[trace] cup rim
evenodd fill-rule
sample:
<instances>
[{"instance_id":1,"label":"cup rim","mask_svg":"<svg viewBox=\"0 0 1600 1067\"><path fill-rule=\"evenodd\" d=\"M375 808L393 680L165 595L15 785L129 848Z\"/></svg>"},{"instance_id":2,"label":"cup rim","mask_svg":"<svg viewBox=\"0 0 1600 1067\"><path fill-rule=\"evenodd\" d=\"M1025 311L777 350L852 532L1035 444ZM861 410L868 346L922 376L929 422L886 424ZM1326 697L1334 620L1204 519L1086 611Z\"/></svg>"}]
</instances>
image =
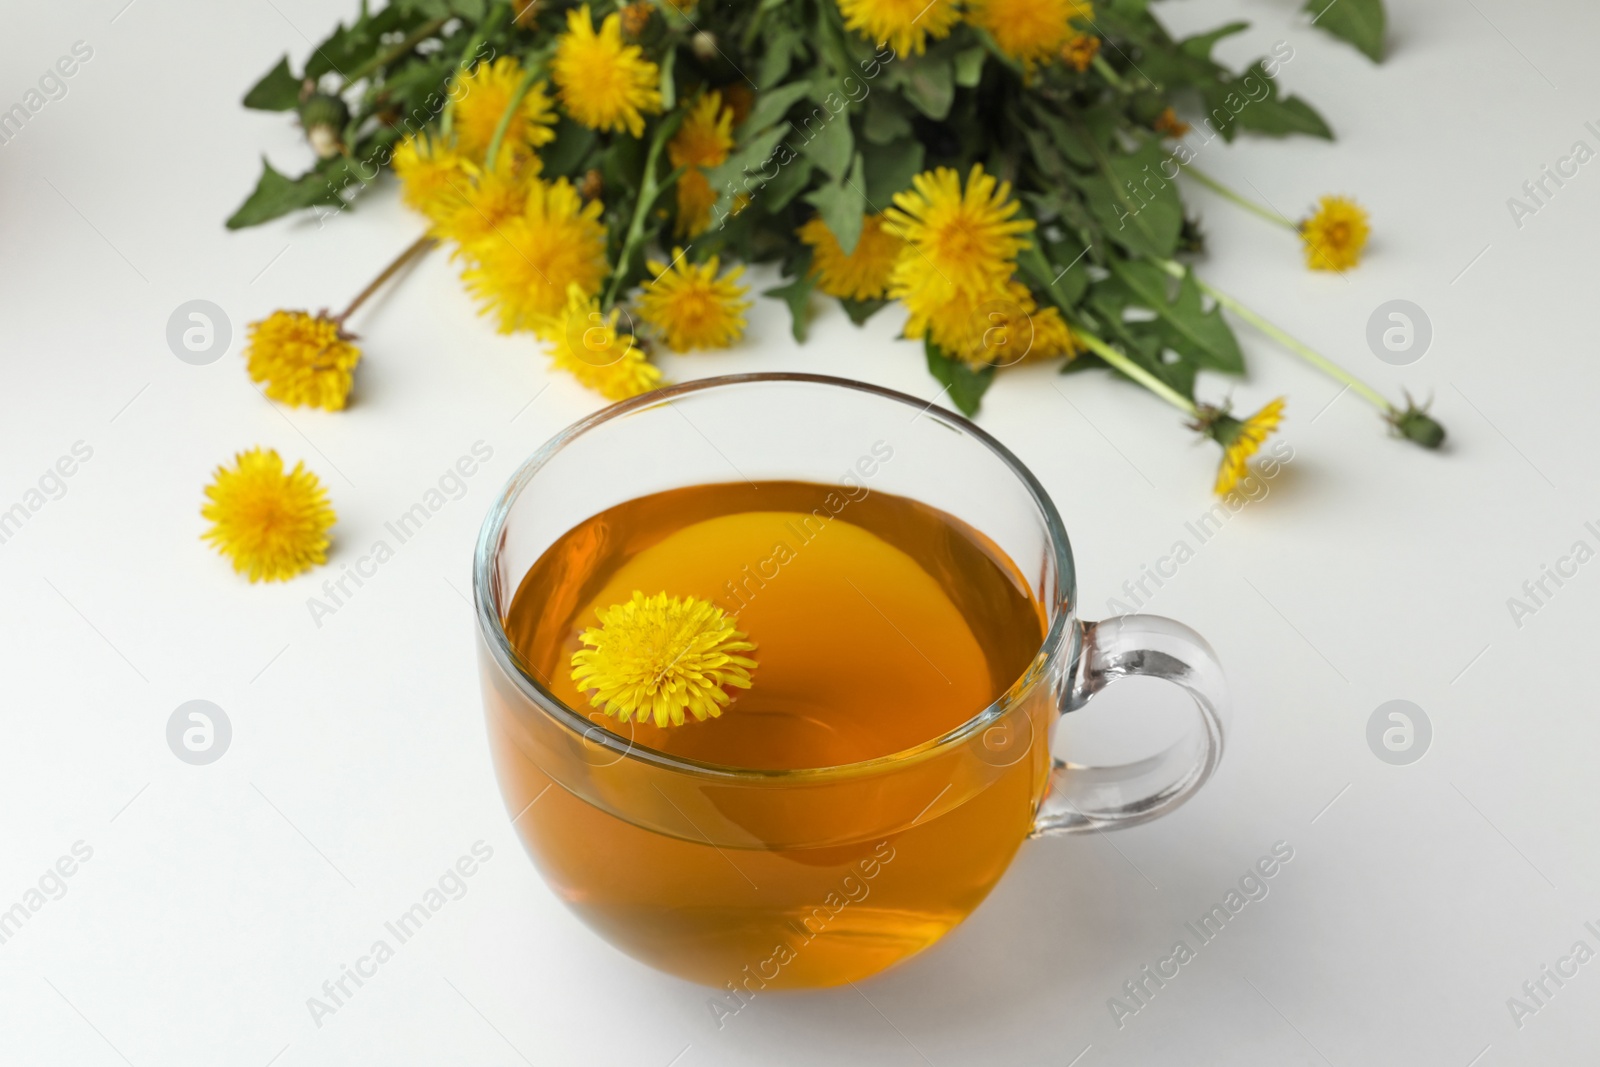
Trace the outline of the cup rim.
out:
<instances>
[{"instance_id":1,"label":"cup rim","mask_svg":"<svg viewBox=\"0 0 1600 1067\"><path fill-rule=\"evenodd\" d=\"M709 377L653 391L600 409L560 430L519 465L507 481L485 519L475 546L472 577L474 613L480 636L497 669L535 706L585 743L593 743L625 757L679 773L722 780L786 780L865 776L925 758L976 737L1009 711L1037 684L1065 642L1075 639L1075 573L1069 539L1057 509L1040 482L1010 449L965 417L903 392L852 379L808 373L765 372ZM491 595L496 568L496 556L512 506L542 468L571 441L620 417L704 391L785 382L849 389L920 409L918 417L929 417L975 439L1001 460L1028 492L1048 531L1055 568L1055 600L1060 606L1028 667L1002 694L955 729L897 752L850 763L815 768L763 769L713 763L671 755L634 742L568 706L520 665L521 658L509 641Z\"/></svg>"}]
</instances>

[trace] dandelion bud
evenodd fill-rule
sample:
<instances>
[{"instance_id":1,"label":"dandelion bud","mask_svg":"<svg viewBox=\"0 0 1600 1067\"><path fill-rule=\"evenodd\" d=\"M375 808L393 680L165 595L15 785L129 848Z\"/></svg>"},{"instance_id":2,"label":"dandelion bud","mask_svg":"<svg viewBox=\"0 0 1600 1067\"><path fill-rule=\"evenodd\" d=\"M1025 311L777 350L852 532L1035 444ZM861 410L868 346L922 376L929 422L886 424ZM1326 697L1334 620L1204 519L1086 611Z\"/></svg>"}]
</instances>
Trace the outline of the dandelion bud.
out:
<instances>
[{"instance_id":1,"label":"dandelion bud","mask_svg":"<svg viewBox=\"0 0 1600 1067\"><path fill-rule=\"evenodd\" d=\"M344 152L343 131L349 120L349 110L342 99L331 94L317 92L305 97L299 108L300 121L308 142L319 159L326 159Z\"/></svg>"},{"instance_id":2,"label":"dandelion bud","mask_svg":"<svg viewBox=\"0 0 1600 1067\"><path fill-rule=\"evenodd\" d=\"M1408 406L1404 412L1391 412L1388 420L1398 436L1402 437L1430 450L1440 448L1446 437L1446 430L1440 423L1427 414L1425 407L1419 407L1408 398Z\"/></svg>"}]
</instances>

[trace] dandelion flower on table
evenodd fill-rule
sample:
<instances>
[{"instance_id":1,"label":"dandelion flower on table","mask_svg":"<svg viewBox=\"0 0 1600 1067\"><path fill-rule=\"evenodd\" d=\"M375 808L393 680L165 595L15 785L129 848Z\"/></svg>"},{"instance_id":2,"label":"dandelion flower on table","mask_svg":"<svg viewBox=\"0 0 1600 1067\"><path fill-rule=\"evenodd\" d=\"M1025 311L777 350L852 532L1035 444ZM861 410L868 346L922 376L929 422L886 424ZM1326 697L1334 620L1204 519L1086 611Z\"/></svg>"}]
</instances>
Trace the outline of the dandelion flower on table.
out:
<instances>
[{"instance_id":1,"label":"dandelion flower on table","mask_svg":"<svg viewBox=\"0 0 1600 1067\"><path fill-rule=\"evenodd\" d=\"M710 228L711 210L718 197L704 171L726 161L734 144L732 132L733 112L725 106L720 92L712 91L704 95L689 109L666 149L671 166L686 168L677 181L678 214L675 230L678 236L696 237Z\"/></svg>"},{"instance_id":2,"label":"dandelion flower on table","mask_svg":"<svg viewBox=\"0 0 1600 1067\"><path fill-rule=\"evenodd\" d=\"M607 315L602 313L597 299L575 285L569 288L567 305L559 315L553 316L540 332L555 366L573 375L580 383L613 401L624 400L659 388L662 378L660 370L649 361L631 333L618 330L620 309L613 308Z\"/></svg>"},{"instance_id":3,"label":"dandelion flower on table","mask_svg":"<svg viewBox=\"0 0 1600 1067\"><path fill-rule=\"evenodd\" d=\"M1317 211L1300 224L1307 266L1314 270L1343 271L1357 266L1370 235L1370 227L1367 212L1353 200L1340 196L1323 196Z\"/></svg>"},{"instance_id":4,"label":"dandelion flower on table","mask_svg":"<svg viewBox=\"0 0 1600 1067\"><path fill-rule=\"evenodd\" d=\"M480 63L472 70L458 77L453 89L452 123L458 151L474 161L483 162L494 133L524 76L524 70L518 59L502 55L491 63ZM510 148L513 157L521 157L554 140L556 115L544 82L537 82L528 88L508 124L501 144Z\"/></svg>"},{"instance_id":5,"label":"dandelion flower on table","mask_svg":"<svg viewBox=\"0 0 1600 1067\"><path fill-rule=\"evenodd\" d=\"M1280 397L1270 402L1254 414L1242 420L1233 417L1224 410L1201 410L1201 428L1222 446L1223 454L1219 467L1214 491L1219 496L1229 494L1250 472L1249 461L1282 422L1286 400Z\"/></svg>"},{"instance_id":6,"label":"dandelion flower on table","mask_svg":"<svg viewBox=\"0 0 1600 1067\"><path fill-rule=\"evenodd\" d=\"M971 169L964 190L956 171L944 167L915 176L912 189L895 194L893 207L885 213L889 232L907 242L890 277L889 297L902 301L909 311L906 336L922 337L935 320L951 326L966 321L979 304L1006 285L1015 272L1015 258L1029 243L1023 235L1033 230L1033 221L1015 217L1020 209L1008 182L998 182L978 164Z\"/></svg>"},{"instance_id":7,"label":"dandelion flower on table","mask_svg":"<svg viewBox=\"0 0 1600 1067\"><path fill-rule=\"evenodd\" d=\"M1086 0L967 0L967 19L989 33L1001 51L1023 63L1027 69L1058 56L1067 43L1083 31L1075 22L1081 22L1086 29L1094 14L1092 4Z\"/></svg>"},{"instance_id":8,"label":"dandelion flower on table","mask_svg":"<svg viewBox=\"0 0 1600 1067\"><path fill-rule=\"evenodd\" d=\"M1100 37L1090 34L1080 33L1068 40L1061 51L1062 60L1081 74L1087 71L1099 53L1101 46Z\"/></svg>"},{"instance_id":9,"label":"dandelion flower on table","mask_svg":"<svg viewBox=\"0 0 1600 1067\"><path fill-rule=\"evenodd\" d=\"M720 716L730 700L727 688L750 689L756 661L742 654L756 648L736 626L734 619L712 603L692 597L670 597L665 591L649 597L636 590L630 600L596 612L601 625L587 629L580 637L586 647L572 654L572 679L590 694L590 703L623 722L653 720L656 726L683 725L688 713L698 721Z\"/></svg>"},{"instance_id":10,"label":"dandelion flower on table","mask_svg":"<svg viewBox=\"0 0 1600 1067\"><path fill-rule=\"evenodd\" d=\"M798 229L798 238L812 249L812 273L816 276L818 287L827 295L860 301L884 298L888 289L890 278L904 242L885 228L883 214L865 217L855 249L847 255L832 231L820 216L814 216Z\"/></svg>"},{"instance_id":11,"label":"dandelion flower on table","mask_svg":"<svg viewBox=\"0 0 1600 1067\"><path fill-rule=\"evenodd\" d=\"M278 310L265 319L250 324L244 353L248 373L253 382L266 385L263 391L268 398L297 407L305 406L335 411L344 409L353 383L353 371L362 355L338 322L322 314L313 315L308 312Z\"/></svg>"},{"instance_id":12,"label":"dandelion flower on table","mask_svg":"<svg viewBox=\"0 0 1600 1067\"><path fill-rule=\"evenodd\" d=\"M923 54L928 39L941 39L948 35L961 18L957 0L838 0L838 5L846 26L876 44L888 43L900 57Z\"/></svg>"},{"instance_id":13,"label":"dandelion flower on table","mask_svg":"<svg viewBox=\"0 0 1600 1067\"><path fill-rule=\"evenodd\" d=\"M682 249L674 249L672 265L651 260L646 265L654 277L645 283L638 304L641 318L660 333L668 347L679 352L694 348L724 348L739 340L745 327L744 313L751 305L745 298L747 288L737 283L743 271L743 265L736 267L719 279L719 257L713 256L701 265L689 263Z\"/></svg>"},{"instance_id":14,"label":"dandelion flower on table","mask_svg":"<svg viewBox=\"0 0 1600 1067\"><path fill-rule=\"evenodd\" d=\"M661 111L658 65L644 58L641 47L623 42L620 17L614 13L605 17L597 34L595 30L589 5L568 12L568 31L560 36L551 67L561 104L576 122L600 131L626 131L639 138L644 132L644 114Z\"/></svg>"},{"instance_id":15,"label":"dandelion flower on table","mask_svg":"<svg viewBox=\"0 0 1600 1067\"><path fill-rule=\"evenodd\" d=\"M326 532L337 520L321 481L300 462L287 473L277 451L258 448L236 454L233 467L219 466L205 492L207 501L200 514L213 524L201 537L230 560L236 573L246 574L251 582L285 580L325 561L329 540Z\"/></svg>"},{"instance_id":16,"label":"dandelion flower on table","mask_svg":"<svg viewBox=\"0 0 1600 1067\"><path fill-rule=\"evenodd\" d=\"M588 296L597 292L607 272L605 253L606 232L600 220L604 206L597 200L584 204L577 191L565 178L552 182L533 179L522 213L507 219L491 233L463 250L472 263L462 276L470 292L481 301L483 312L495 316L501 333L538 329L542 322L566 308L568 287L575 284Z\"/></svg>"}]
</instances>

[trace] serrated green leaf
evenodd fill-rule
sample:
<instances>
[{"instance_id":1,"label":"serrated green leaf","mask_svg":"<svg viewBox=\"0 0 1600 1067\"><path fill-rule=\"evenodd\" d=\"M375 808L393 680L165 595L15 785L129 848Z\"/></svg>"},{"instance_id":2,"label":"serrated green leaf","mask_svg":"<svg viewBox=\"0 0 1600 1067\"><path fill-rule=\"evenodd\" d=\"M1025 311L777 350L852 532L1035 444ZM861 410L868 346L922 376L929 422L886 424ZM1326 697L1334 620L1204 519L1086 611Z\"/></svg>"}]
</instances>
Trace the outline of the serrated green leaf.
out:
<instances>
[{"instance_id":1,"label":"serrated green leaf","mask_svg":"<svg viewBox=\"0 0 1600 1067\"><path fill-rule=\"evenodd\" d=\"M240 229L260 224L300 209L318 204L341 204L335 188L323 174L313 171L294 180L275 170L263 156L263 169L255 190L226 222L227 229Z\"/></svg>"},{"instance_id":2,"label":"serrated green leaf","mask_svg":"<svg viewBox=\"0 0 1600 1067\"><path fill-rule=\"evenodd\" d=\"M814 206L847 255L853 252L859 239L866 209L864 190L865 179L862 158L858 152L850 174L840 181L827 183L807 194L804 199Z\"/></svg>"},{"instance_id":3,"label":"serrated green leaf","mask_svg":"<svg viewBox=\"0 0 1600 1067\"><path fill-rule=\"evenodd\" d=\"M872 93L866 100L862 129L863 138L875 144L886 144L913 134L913 126L902 110L900 104L891 92Z\"/></svg>"},{"instance_id":4,"label":"serrated green leaf","mask_svg":"<svg viewBox=\"0 0 1600 1067\"><path fill-rule=\"evenodd\" d=\"M808 185L815 170L807 159L798 157L787 165L780 168L777 174L762 187L758 202L768 214L776 214L784 210Z\"/></svg>"},{"instance_id":5,"label":"serrated green leaf","mask_svg":"<svg viewBox=\"0 0 1600 1067\"><path fill-rule=\"evenodd\" d=\"M976 370L964 362L948 357L930 340L925 340L925 350L928 369L934 378L948 388L947 394L958 410L969 417L975 416L980 408L982 397L992 383L997 371L992 365Z\"/></svg>"},{"instance_id":6,"label":"serrated green leaf","mask_svg":"<svg viewBox=\"0 0 1600 1067\"><path fill-rule=\"evenodd\" d=\"M301 80L293 75L286 54L275 67L264 76L247 92L242 102L246 108L268 111L284 111L293 109L298 105Z\"/></svg>"},{"instance_id":7,"label":"serrated green leaf","mask_svg":"<svg viewBox=\"0 0 1600 1067\"><path fill-rule=\"evenodd\" d=\"M1242 76L1220 79L1203 87L1202 92L1208 111L1207 124L1231 142L1239 129L1247 129L1273 136L1304 134L1332 140L1332 131L1309 104L1297 97L1280 98L1277 82L1265 72L1265 59L1251 66Z\"/></svg>"},{"instance_id":8,"label":"serrated green leaf","mask_svg":"<svg viewBox=\"0 0 1600 1067\"><path fill-rule=\"evenodd\" d=\"M795 142L803 153L811 159L829 176L837 179L845 176L851 166L854 149L854 139L850 127L848 112L832 113L825 104L818 103L811 113L803 117L796 129Z\"/></svg>"},{"instance_id":9,"label":"serrated green leaf","mask_svg":"<svg viewBox=\"0 0 1600 1067\"><path fill-rule=\"evenodd\" d=\"M783 300L790 309L793 335L796 343L805 343L809 316L809 299L816 283L810 273L810 260L808 256L799 267L799 274L784 285L764 290L763 295Z\"/></svg>"},{"instance_id":10,"label":"serrated green leaf","mask_svg":"<svg viewBox=\"0 0 1600 1067\"><path fill-rule=\"evenodd\" d=\"M883 211L891 205L894 194L909 188L915 175L922 170L925 150L923 144L915 139L908 138L886 145L867 144L861 146L865 173L865 196L871 209Z\"/></svg>"},{"instance_id":11,"label":"serrated green leaf","mask_svg":"<svg viewBox=\"0 0 1600 1067\"><path fill-rule=\"evenodd\" d=\"M955 87L953 65L948 56L929 54L905 62L908 69L903 72L903 93L907 101L929 118L939 122L948 117L954 98Z\"/></svg>"},{"instance_id":12,"label":"serrated green leaf","mask_svg":"<svg viewBox=\"0 0 1600 1067\"><path fill-rule=\"evenodd\" d=\"M1185 55L1209 62L1215 45L1221 40L1248 30L1250 23L1243 21L1236 21L1224 25L1208 32L1186 38L1177 43L1179 48Z\"/></svg>"},{"instance_id":13,"label":"serrated green leaf","mask_svg":"<svg viewBox=\"0 0 1600 1067\"><path fill-rule=\"evenodd\" d=\"M757 94L754 104L737 132L739 140L745 140L767 129L781 120L793 105L810 95L811 83L806 80L788 84Z\"/></svg>"},{"instance_id":14,"label":"serrated green leaf","mask_svg":"<svg viewBox=\"0 0 1600 1067\"><path fill-rule=\"evenodd\" d=\"M1386 16L1383 0L1306 0L1304 10L1313 16L1312 23L1320 29L1354 46L1374 62L1381 62L1383 58Z\"/></svg>"},{"instance_id":15,"label":"serrated green leaf","mask_svg":"<svg viewBox=\"0 0 1600 1067\"><path fill-rule=\"evenodd\" d=\"M976 87L981 82L983 66L988 54L987 50L979 44L956 54L954 62L954 81L957 86L968 88Z\"/></svg>"},{"instance_id":16,"label":"serrated green leaf","mask_svg":"<svg viewBox=\"0 0 1600 1067\"><path fill-rule=\"evenodd\" d=\"M891 302L883 299L865 300L857 300L846 298L840 298L839 302L852 322L858 327L864 324L875 314Z\"/></svg>"},{"instance_id":17,"label":"serrated green leaf","mask_svg":"<svg viewBox=\"0 0 1600 1067\"><path fill-rule=\"evenodd\" d=\"M1171 279L1163 270L1150 263L1116 260L1112 264L1113 275L1132 293L1137 305L1155 312L1166 328L1161 335L1170 348L1199 365L1224 373L1242 374L1244 370L1243 356L1231 329L1223 319L1220 308L1204 309L1200 289L1190 271L1179 281L1176 294L1169 296Z\"/></svg>"},{"instance_id":18,"label":"serrated green leaf","mask_svg":"<svg viewBox=\"0 0 1600 1067\"><path fill-rule=\"evenodd\" d=\"M1108 238L1137 255L1166 259L1175 252L1183 221L1182 206L1175 184L1165 176L1162 166L1168 156L1157 142L1148 142L1132 155L1112 155L1097 149L1099 173L1079 180L1091 213L1102 224Z\"/></svg>"}]
</instances>

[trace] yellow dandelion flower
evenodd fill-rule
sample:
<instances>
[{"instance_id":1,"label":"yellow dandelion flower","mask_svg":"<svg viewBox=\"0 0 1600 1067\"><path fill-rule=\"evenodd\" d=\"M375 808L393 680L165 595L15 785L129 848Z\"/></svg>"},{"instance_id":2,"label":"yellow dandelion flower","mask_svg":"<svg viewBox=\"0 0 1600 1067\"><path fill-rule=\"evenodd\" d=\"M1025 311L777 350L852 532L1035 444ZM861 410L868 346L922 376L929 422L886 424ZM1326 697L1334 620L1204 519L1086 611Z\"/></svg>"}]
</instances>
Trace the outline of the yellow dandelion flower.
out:
<instances>
[{"instance_id":1,"label":"yellow dandelion flower","mask_svg":"<svg viewBox=\"0 0 1600 1067\"><path fill-rule=\"evenodd\" d=\"M651 260L646 265L655 277L644 284L638 307L642 319L661 333L668 347L679 352L694 348L724 348L739 340L745 327L744 313L751 305L743 299L748 289L736 283L744 270L740 265L718 279L719 259L715 256L700 265L688 263L683 249L674 249L672 266Z\"/></svg>"},{"instance_id":2,"label":"yellow dandelion flower","mask_svg":"<svg viewBox=\"0 0 1600 1067\"><path fill-rule=\"evenodd\" d=\"M720 92L712 91L701 96L685 115L679 128L667 146L669 161L673 167L687 168L677 181L677 197L678 213L675 231L678 236L696 237L710 228L711 210L718 196L702 168L714 167L726 161L734 145L732 132L733 114L731 108L725 107Z\"/></svg>"},{"instance_id":3,"label":"yellow dandelion flower","mask_svg":"<svg viewBox=\"0 0 1600 1067\"><path fill-rule=\"evenodd\" d=\"M1089 23L1093 17L1093 8L1089 0L967 0L967 20L988 32L1002 51L1031 69L1035 64L1051 60L1060 54L1067 43L1081 33L1075 22Z\"/></svg>"},{"instance_id":4,"label":"yellow dandelion flower","mask_svg":"<svg viewBox=\"0 0 1600 1067\"><path fill-rule=\"evenodd\" d=\"M1307 266L1314 270L1343 271L1357 266L1370 235L1369 217L1366 211L1353 200L1340 196L1323 196L1317 211L1300 224Z\"/></svg>"},{"instance_id":5,"label":"yellow dandelion flower","mask_svg":"<svg viewBox=\"0 0 1600 1067\"><path fill-rule=\"evenodd\" d=\"M553 183L533 179L521 214L504 220L493 233L463 249L473 264L463 274L464 283L483 306L483 313L495 315L500 333L538 329L543 321L565 309L568 287L575 284L587 295L597 292L606 274L605 231L600 219L604 206L597 200L584 204L575 188L563 178Z\"/></svg>"},{"instance_id":6,"label":"yellow dandelion flower","mask_svg":"<svg viewBox=\"0 0 1600 1067\"><path fill-rule=\"evenodd\" d=\"M942 320L931 330L934 340L949 355L977 367L988 365L1001 367L1075 356L1080 347L1058 309L1053 305L1039 308L1033 295L1025 286L1013 279L1005 289L980 302L966 318L946 325Z\"/></svg>"},{"instance_id":7,"label":"yellow dandelion flower","mask_svg":"<svg viewBox=\"0 0 1600 1067\"><path fill-rule=\"evenodd\" d=\"M894 207L885 212L888 231L906 242L890 278L889 297L903 301L909 312L907 336L922 337L932 319L939 318L946 322L967 321L977 305L1005 286L1015 272L1015 258L1029 243L1021 235L1033 230L1032 220L1015 218L1021 207L1011 196L1010 185L986 174L980 164L972 167L964 193L957 172L946 167L915 176L912 189L894 195Z\"/></svg>"},{"instance_id":8,"label":"yellow dandelion flower","mask_svg":"<svg viewBox=\"0 0 1600 1067\"><path fill-rule=\"evenodd\" d=\"M213 525L201 536L232 562L235 573L247 574L251 582L285 580L325 561L329 540L326 532L337 520L321 481L300 462L288 473L277 451L258 448L236 454L233 467L219 466L204 494L208 499L200 514Z\"/></svg>"},{"instance_id":9,"label":"yellow dandelion flower","mask_svg":"<svg viewBox=\"0 0 1600 1067\"><path fill-rule=\"evenodd\" d=\"M658 65L644 58L640 46L623 44L620 17L614 13L607 16L596 34L588 4L568 13L568 31L561 35L552 64L552 73L562 104L575 121L594 129L605 131L626 129L635 137L642 136L644 128L643 114L661 111Z\"/></svg>"},{"instance_id":10,"label":"yellow dandelion flower","mask_svg":"<svg viewBox=\"0 0 1600 1067\"><path fill-rule=\"evenodd\" d=\"M1206 432L1223 447L1223 454L1219 467L1214 492L1220 496L1232 491L1250 472L1249 461L1282 421L1286 400L1281 397L1272 401L1254 414L1241 421L1224 412L1201 412Z\"/></svg>"},{"instance_id":11,"label":"yellow dandelion flower","mask_svg":"<svg viewBox=\"0 0 1600 1067\"><path fill-rule=\"evenodd\" d=\"M395 150L392 160L394 170L401 183L402 202L436 222L446 206L457 197L456 189L465 181L467 161L450 146L424 136L411 135L405 138Z\"/></svg>"},{"instance_id":12,"label":"yellow dandelion flower","mask_svg":"<svg viewBox=\"0 0 1600 1067\"><path fill-rule=\"evenodd\" d=\"M631 333L618 330L619 308L603 315L595 297L587 295L577 285L569 287L567 306L540 331L548 346L553 364L577 378L580 383L615 402L657 389L661 384L661 371L649 361Z\"/></svg>"},{"instance_id":13,"label":"yellow dandelion flower","mask_svg":"<svg viewBox=\"0 0 1600 1067\"><path fill-rule=\"evenodd\" d=\"M524 71L519 61L509 56L502 56L489 63L480 63L471 71L458 77L452 88L452 120L458 151L476 161L483 161L493 135L517 88L523 80ZM554 140L556 116L544 82L537 82L527 90L509 123L502 144L511 147L513 157L520 156Z\"/></svg>"},{"instance_id":14,"label":"yellow dandelion flower","mask_svg":"<svg viewBox=\"0 0 1600 1067\"><path fill-rule=\"evenodd\" d=\"M1091 34L1079 33L1068 40L1061 50L1061 59L1080 73L1086 72L1093 63L1101 48L1101 39Z\"/></svg>"},{"instance_id":15,"label":"yellow dandelion flower","mask_svg":"<svg viewBox=\"0 0 1600 1067\"><path fill-rule=\"evenodd\" d=\"M956 0L838 0L838 5L847 27L876 43L888 43L899 56L920 55L925 51L927 39L943 39L961 19Z\"/></svg>"},{"instance_id":16,"label":"yellow dandelion flower","mask_svg":"<svg viewBox=\"0 0 1600 1067\"><path fill-rule=\"evenodd\" d=\"M338 322L322 314L282 310L272 313L267 319L251 323L244 353L250 378L258 384L265 383L265 396L292 406L318 407L331 412L344 409L352 384L352 373L362 355Z\"/></svg>"},{"instance_id":17,"label":"yellow dandelion flower","mask_svg":"<svg viewBox=\"0 0 1600 1067\"><path fill-rule=\"evenodd\" d=\"M504 222L524 212L529 195L542 167L536 156L530 156L513 164L505 163L491 169L468 163L461 174L450 181L449 192L440 196L436 204L432 232L435 236L456 242L461 252L498 233Z\"/></svg>"},{"instance_id":18,"label":"yellow dandelion flower","mask_svg":"<svg viewBox=\"0 0 1600 1067\"><path fill-rule=\"evenodd\" d=\"M859 300L881 299L885 296L894 267L905 243L885 227L883 214L875 214L864 219L860 236L854 251L847 255L830 229L820 216L814 216L797 230L800 240L812 248L812 271L822 292L839 298Z\"/></svg>"},{"instance_id":19,"label":"yellow dandelion flower","mask_svg":"<svg viewBox=\"0 0 1600 1067\"><path fill-rule=\"evenodd\" d=\"M596 612L601 625L587 629L580 637L586 647L572 654L572 679L590 693L590 703L622 721L652 719L657 726L683 725L686 711L699 721L720 716L730 699L727 688L750 689L756 661L740 654L757 648L735 625L735 620L709 601L671 597L664 591L651 598L636 590L629 601Z\"/></svg>"}]
</instances>

